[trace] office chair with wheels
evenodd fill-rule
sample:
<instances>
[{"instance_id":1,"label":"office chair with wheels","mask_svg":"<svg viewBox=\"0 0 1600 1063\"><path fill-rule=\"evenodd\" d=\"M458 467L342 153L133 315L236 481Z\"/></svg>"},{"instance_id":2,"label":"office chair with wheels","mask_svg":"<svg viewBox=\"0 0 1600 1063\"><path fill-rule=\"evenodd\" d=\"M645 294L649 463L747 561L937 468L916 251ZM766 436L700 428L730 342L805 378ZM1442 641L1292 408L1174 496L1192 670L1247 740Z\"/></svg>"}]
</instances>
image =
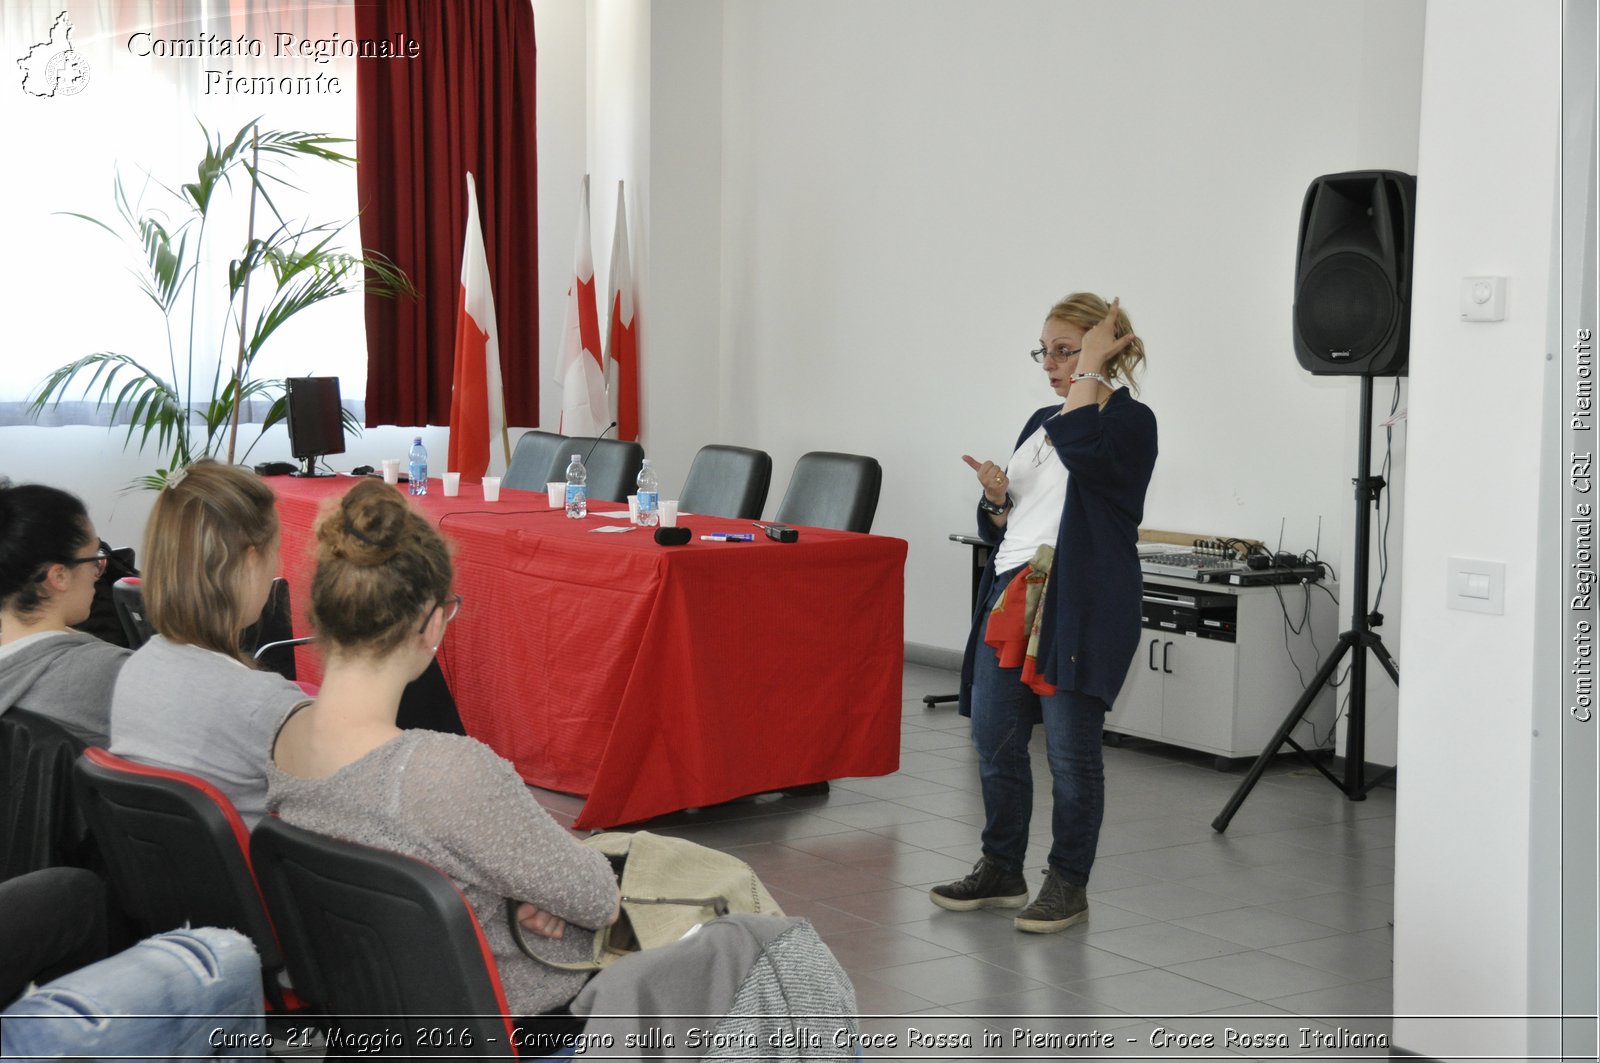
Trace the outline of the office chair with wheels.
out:
<instances>
[{"instance_id":1,"label":"office chair with wheels","mask_svg":"<svg viewBox=\"0 0 1600 1063\"><path fill-rule=\"evenodd\" d=\"M810 452L800 457L775 517L778 523L813 526L862 533L870 532L878 501L882 478L881 465L872 457L832 452Z\"/></svg>"},{"instance_id":2,"label":"office chair with wheels","mask_svg":"<svg viewBox=\"0 0 1600 1063\"><path fill-rule=\"evenodd\" d=\"M772 467L771 456L760 450L726 445L713 444L701 447L693 460L679 496L679 511L751 520L760 518L769 489Z\"/></svg>"},{"instance_id":3,"label":"office chair with wheels","mask_svg":"<svg viewBox=\"0 0 1600 1063\"><path fill-rule=\"evenodd\" d=\"M417 1056L516 1058L508 1008L496 963L472 908L447 875L412 857L318 834L269 817L257 825L250 842L267 904L283 934L297 990L316 1002L346 1036L403 1034L409 1043L399 1050ZM417 1038L419 1022L395 1020L428 1020L426 1026L451 1031L451 1038Z\"/></svg>"},{"instance_id":4,"label":"office chair with wheels","mask_svg":"<svg viewBox=\"0 0 1600 1063\"><path fill-rule=\"evenodd\" d=\"M565 471L574 452L585 457L587 497L591 500L624 501L636 491L637 477L645 457L643 448L639 443L606 438L574 437L566 440L566 444L549 471L548 480L565 480Z\"/></svg>"},{"instance_id":5,"label":"office chair with wheels","mask_svg":"<svg viewBox=\"0 0 1600 1063\"><path fill-rule=\"evenodd\" d=\"M299 1005L292 994L286 994L278 978L285 960L256 883L249 856L249 832L229 799L208 782L190 774L129 761L92 746L78 760L75 769L78 798L100 848L114 891L126 911L149 935L188 926L225 926L251 938L261 959L265 992L272 1007L280 1012Z\"/></svg>"},{"instance_id":6,"label":"office chair with wheels","mask_svg":"<svg viewBox=\"0 0 1600 1063\"><path fill-rule=\"evenodd\" d=\"M523 433L516 444L508 467L502 479L503 488L543 492L551 479L564 479L564 475L553 476L549 473L559 458L562 471L571 457L567 439L559 434L533 429Z\"/></svg>"}]
</instances>

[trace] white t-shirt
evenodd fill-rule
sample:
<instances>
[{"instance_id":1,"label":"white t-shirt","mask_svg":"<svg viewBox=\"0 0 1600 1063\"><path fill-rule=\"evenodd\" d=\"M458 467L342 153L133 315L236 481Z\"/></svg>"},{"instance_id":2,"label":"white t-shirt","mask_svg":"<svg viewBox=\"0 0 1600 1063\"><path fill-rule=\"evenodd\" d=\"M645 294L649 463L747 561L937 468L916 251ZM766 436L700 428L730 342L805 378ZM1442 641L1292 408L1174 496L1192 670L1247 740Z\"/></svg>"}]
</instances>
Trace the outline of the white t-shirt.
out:
<instances>
[{"instance_id":1,"label":"white t-shirt","mask_svg":"<svg viewBox=\"0 0 1600 1063\"><path fill-rule=\"evenodd\" d=\"M1006 472L1010 482L1009 492L1014 504L1008 515L1004 538L998 546L995 561L996 573L1004 573L1030 561L1041 544L1056 545L1069 472L1056 454L1043 424L1019 446L1008 464Z\"/></svg>"}]
</instances>

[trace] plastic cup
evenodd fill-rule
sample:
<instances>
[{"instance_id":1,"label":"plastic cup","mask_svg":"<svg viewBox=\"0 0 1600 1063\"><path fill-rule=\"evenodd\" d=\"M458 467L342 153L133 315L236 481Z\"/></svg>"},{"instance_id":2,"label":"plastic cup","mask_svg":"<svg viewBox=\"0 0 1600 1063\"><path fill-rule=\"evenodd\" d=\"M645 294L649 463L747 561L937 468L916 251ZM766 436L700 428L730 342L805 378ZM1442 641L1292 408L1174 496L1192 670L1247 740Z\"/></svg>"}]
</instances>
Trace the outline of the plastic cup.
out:
<instances>
[{"instance_id":1,"label":"plastic cup","mask_svg":"<svg viewBox=\"0 0 1600 1063\"><path fill-rule=\"evenodd\" d=\"M461 474L458 472L446 472L442 473L443 494L448 497L455 497L459 495L459 491Z\"/></svg>"},{"instance_id":2,"label":"plastic cup","mask_svg":"<svg viewBox=\"0 0 1600 1063\"><path fill-rule=\"evenodd\" d=\"M486 476L482 479L483 498L485 502L497 502L500 496L501 478Z\"/></svg>"},{"instance_id":3,"label":"plastic cup","mask_svg":"<svg viewBox=\"0 0 1600 1063\"><path fill-rule=\"evenodd\" d=\"M401 465L400 459L382 459L382 471L384 482L393 485L398 484Z\"/></svg>"},{"instance_id":4,"label":"plastic cup","mask_svg":"<svg viewBox=\"0 0 1600 1063\"><path fill-rule=\"evenodd\" d=\"M675 527L677 523L679 502L675 500L660 500L659 505L660 526L665 527Z\"/></svg>"},{"instance_id":5,"label":"plastic cup","mask_svg":"<svg viewBox=\"0 0 1600 1063\"><path fill-rule=\"evenodd\" d=\"M637 525L639 522L639 511L638 496L635 494L627 496L630 523Z\"/></svg>"},{"instance_id":6,"label":"plastic cup","mask_svg":"<svg viewBox=\"0 0 1600 1063\"><path fill-rule=\"evenodd\" d=\"M547 485L547 499L549 508L564 508L565 502L565 493L566 485L565 481L549 481Z\"/></svg>"}]
</instances>

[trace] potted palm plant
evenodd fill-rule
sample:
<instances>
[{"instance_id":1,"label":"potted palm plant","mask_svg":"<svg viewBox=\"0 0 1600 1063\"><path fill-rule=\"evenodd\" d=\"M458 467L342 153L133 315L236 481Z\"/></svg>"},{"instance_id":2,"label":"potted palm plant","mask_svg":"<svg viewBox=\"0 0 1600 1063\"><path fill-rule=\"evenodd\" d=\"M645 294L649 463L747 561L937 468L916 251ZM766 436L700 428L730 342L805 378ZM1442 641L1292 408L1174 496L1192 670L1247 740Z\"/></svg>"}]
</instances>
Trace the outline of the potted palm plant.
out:
<instances>
[{"instance_id":1,"label":"potted palm plant","mask_svg":"<svg viewBox=\"0 0 1600 1063\"><path fill-rule=\"evenodd\" d=\"M173 187L153 181L144 185L159 201L147 205L144 193L131 199L120 170L114 180L115 225L86 214L71 213L138 248L136 276L141 290L164 316L166 357L107 350L89 353L50 372L29 401L34 416L63 399L74 382L82 381L82 394L108 410L113 424L128 422L124 446L153 447L163 460L159 469L135 483L158 489L172 472L204 456L235 461L239 420L245 404L265 403L260 433L284 418L284 381L252 376L253 365L268 341L298 314L331 298L362 290L387 296L415 293L397 265L377 253L352 254L337 245L347 223L301 221L280 210L272 192L295 188L296 165L351 165L355 158L338 150L349 139L305 132L261 130L256 120L226 140L201 126L205 147L192 182ZM231 258L211 246L229 238L213 227L237 183L248 193L245 231ZM224 324L208 333L202 308ZM346 428L359 432L359 424L345 411Z\"/></svg>"}]
</instances>

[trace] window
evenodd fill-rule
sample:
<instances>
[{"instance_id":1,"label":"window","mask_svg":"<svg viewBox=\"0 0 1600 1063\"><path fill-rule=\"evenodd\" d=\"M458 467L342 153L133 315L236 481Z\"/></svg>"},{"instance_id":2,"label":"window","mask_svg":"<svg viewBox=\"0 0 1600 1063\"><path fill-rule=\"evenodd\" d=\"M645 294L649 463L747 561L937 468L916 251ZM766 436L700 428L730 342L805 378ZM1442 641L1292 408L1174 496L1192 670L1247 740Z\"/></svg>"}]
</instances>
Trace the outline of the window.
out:
<instances>
[{"instance_id":1,"label":"window","mask_svg":"<svg viewBox=\"0 0 1600 1063\"><path fill-rule=\"evenodd\" d=\"M13 60L29 58L33 44L46 44L45 60L70 48L88 71L80 91L32 95L13 78L5 86L8 141L15 146L0 173L0 201L12 205L4 282L7 309L0 319L0 424L30 423L24 402L51 370L87 353L108 350L127 354L167 378L185 373L188 312L175 316L171 351L163 317L129 272L141 264L112 201L113 175L119 168L129 196L155 203L167 195L156 185L190 181L203 148L200 126L226 137L258 115L264 128L326 133L354 139L356 62L345 56L303 56L295 50L354 38L354 16L350 4L306 0L290 5L203 0L180 6L194 16L186 21L157 21L166 5L124 3L71 6L69 34L42 5L0 5L0 26ZM365 393L366 359L362 298L351 294L310 309L274 336L255 365L254 376L338 375L347 398ZM317 165L301 168L303 192L274 194L286 216L347 222L357 215L355 167ZM224 336L226 293L202 287L195 326L195 391L207 398L219 359L232 363L238 338ZM201 277L215 280L243 245L247 221L242 184L229 210L213 218L207 238L214 259ZM92 402L67 402L40 418L39 424L103 422ZM360 246L354 222L340 237L354 253ZM83 213L110 224L116 235L64 212ZM250 55L228 54L241 41ZM257 227L272 220L258 211Z\"/></svg>"}]
</instances>

